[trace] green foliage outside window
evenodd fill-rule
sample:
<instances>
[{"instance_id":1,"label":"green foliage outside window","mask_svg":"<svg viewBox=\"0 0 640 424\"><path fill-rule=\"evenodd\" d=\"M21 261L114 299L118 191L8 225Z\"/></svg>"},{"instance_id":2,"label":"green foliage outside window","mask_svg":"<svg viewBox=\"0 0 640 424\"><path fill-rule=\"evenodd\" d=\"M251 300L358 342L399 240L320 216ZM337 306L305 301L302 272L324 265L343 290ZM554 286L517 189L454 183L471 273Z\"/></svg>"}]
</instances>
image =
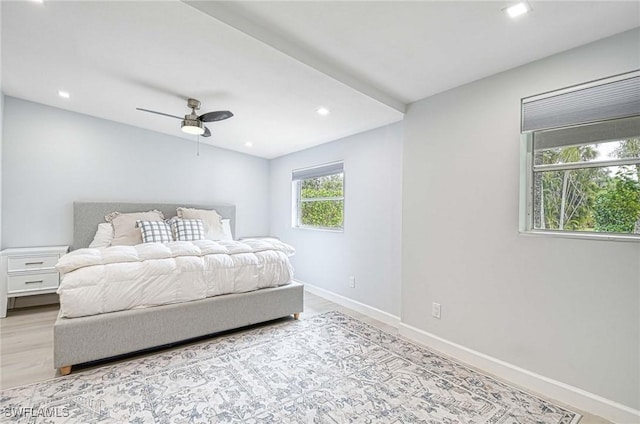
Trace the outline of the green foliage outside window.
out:
<instances>
[{"instance_id":1,"label":"green foliage outside window","mask_svg":"<svg viewBox=\"0 0 640 424\"><path fill-rule=\"evenodd\" d=\"M303 202L301 206L301 224L305 226L313 226L327 228L343 228L343 201L315 201L313 202Z\"/></svg>"},{"instance_id":2,"label":"green foliage outside window","mask_svg":"<svg viewBox=\"0 0 640 424\"><path fill-rule=\"evenodd\" d=\"M327 228L338 229L343 227L344 205L344 194L343 173L321 177L305 179L300 182L300 198L299 221L300 225Z\"/></svg>"},{"instance_id":3,"label":"green foliage outside window","mask_svg":"<svg viewBox=\"0 0 640 424\"><path fill-rule=\"evenodd\" d=\"M632 177L630 172L622 172L617 173L616 177L608 181L604 189L597 194L594 207L595 231L622 233L633 233L636 228L640 215L640 183Z\"/></svg>"},{"instance_id":4,"label":"green foliage outside window","mask_svg":"<svg viewBox=\"0 0 640 424\"><path fill-rule=\"evenodd\" d=\"M640 165L628 165L610 168L586 168L539 172L534 175L534 227L538 229L551 229L575 231L589 231L640 234ZM592 161L598 157L598 151L592 146L575 146L549 149L536 152L535 163L539 165L584 162ZM619 158L640 158L640 139L634 138L622 141L616 149L612 152L612 156Z\"/></svg>"},{"instance_id":5,"label":"green foliage outside window","mask_svg":"<svg viewBox=\"0 0 640 424\"><path fill-rule=\"evenodd\" d=\"M594 197L598 190L597 181L606 175L606 171L598 168L581 169L543 172L537 175L540 185L537 197L542 205L540 220L544 220L543 228L578 231L588 228L593 228L593 220L591 212ZM597 155L597 151L589 146L550 149L542 152L537 159L543 164L570 163L594 159Z\"/></svg>"}]
</instances>

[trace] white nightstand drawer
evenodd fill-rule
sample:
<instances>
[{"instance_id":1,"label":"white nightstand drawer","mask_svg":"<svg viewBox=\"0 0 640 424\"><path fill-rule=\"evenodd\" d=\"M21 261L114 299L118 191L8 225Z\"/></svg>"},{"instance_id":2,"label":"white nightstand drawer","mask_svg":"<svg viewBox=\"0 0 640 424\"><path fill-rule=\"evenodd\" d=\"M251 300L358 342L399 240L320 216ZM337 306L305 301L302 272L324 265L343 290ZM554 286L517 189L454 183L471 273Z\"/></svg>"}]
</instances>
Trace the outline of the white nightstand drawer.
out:
<instances>
[{"instance_id":1,"label":"white nightstand drawer","mask_svg":"<svg viewBox=\"0 0 640 424\"><path fill-rule=\"evenodd\" d=\"M52 254L50 255L26 256L8 257L8 272L23 271L50 268L54 268L60 256L56 254Z\"/></svg>"},{"instance_id":2,"label":"white nightstand drawer","mask_svg":"<svg viewBox=\"0 0 640 424\"><path fill-rule=\"evenodd\" d=\"M58 287L59 283L59 275L56 271L51 273L33 274L29 275L9 276L8 279L8 293L31 291L50 289L54 289Z\"/></svg>"}]
</instances>

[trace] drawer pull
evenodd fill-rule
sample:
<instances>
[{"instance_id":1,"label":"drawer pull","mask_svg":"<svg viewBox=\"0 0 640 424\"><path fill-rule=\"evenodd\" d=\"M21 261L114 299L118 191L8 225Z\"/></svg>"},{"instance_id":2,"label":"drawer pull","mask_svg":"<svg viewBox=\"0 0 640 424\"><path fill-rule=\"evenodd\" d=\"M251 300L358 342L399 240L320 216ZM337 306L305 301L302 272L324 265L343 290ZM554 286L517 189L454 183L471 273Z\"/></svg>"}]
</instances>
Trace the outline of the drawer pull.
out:
<instances>
[{"instance_id":1,"label":"drawer pull","mask_svg":"<svg viewBox=\"0 0 640 424\"><path fill-rule=\"evenodd\" d=\"M27 262L26 261L25 266L36 265L41 265L45 263L42 261L38 261L40 262Z\"/></svg>"},{"instance_id":2,"label":"drawer pull","mask_svg":"<svg viewBox=\"0 0 640 424\"><path fill-rule=\"evenodd\" d=\"M25 281L25 284L37 284L42 283L45 281L43 280L37 280L35 281Z\"/></svg>"}]
</instances>

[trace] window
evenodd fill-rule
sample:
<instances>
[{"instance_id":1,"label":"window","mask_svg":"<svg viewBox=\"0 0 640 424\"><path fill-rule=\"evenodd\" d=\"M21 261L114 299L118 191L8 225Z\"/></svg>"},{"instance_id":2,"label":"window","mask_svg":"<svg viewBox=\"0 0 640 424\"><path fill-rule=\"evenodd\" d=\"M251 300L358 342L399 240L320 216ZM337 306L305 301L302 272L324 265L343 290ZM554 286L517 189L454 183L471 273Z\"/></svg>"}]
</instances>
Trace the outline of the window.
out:
<instances>
[{"instance_id":1,"label":"window","mask_svg":"<svg viewBox=\"0 0 640 424\"><path fill-rule=\"evenodd\" d=\"M640 240L640 75L634 73L603 82L578 87L529 100L523 99L523 169L521 205L522 214L521 229L533 232L547 232L611 238L615 237Z\"/></svg>"},{"instance_id":2,"label":"window","mask_svg":"<svg viewBox=\"0 0 640 424\"><path fill-rule=\"evenodd\" d=\"M344 174L342 161L312 168L303 169L294 171L292 175L294 200L293 223L294 227L334 230L342 230L344 219Z\"/></svg>"}]
</instances>

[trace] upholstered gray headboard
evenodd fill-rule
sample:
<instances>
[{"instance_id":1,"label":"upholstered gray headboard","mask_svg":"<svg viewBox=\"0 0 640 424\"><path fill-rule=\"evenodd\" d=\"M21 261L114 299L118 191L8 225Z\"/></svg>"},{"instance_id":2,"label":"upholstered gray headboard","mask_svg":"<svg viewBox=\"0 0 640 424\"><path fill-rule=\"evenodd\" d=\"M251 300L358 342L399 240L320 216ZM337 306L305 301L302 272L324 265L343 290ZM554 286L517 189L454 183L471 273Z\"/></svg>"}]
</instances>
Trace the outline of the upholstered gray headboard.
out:
<instances>
[{"instance_id":1,"label":"upholstered gray headboard","mask_svg":"<svg viewBox=\"0 0 640 424\"><path fill-rule=\"evenodd\" d=\"M235 239L235 215L236 209L235 205L222 204L218 205L165 204L159 203L130 203L108 202L74 202L74 233L72 250L89 246L92 241L97 229L99 223L105 222L104 216L115 211L126 213L154 210L162 211L166 219L175 216L177 207L186 207L211 210L215 209L223 218L230 219L230 226Z\"/></svg>"}]
</instances>

